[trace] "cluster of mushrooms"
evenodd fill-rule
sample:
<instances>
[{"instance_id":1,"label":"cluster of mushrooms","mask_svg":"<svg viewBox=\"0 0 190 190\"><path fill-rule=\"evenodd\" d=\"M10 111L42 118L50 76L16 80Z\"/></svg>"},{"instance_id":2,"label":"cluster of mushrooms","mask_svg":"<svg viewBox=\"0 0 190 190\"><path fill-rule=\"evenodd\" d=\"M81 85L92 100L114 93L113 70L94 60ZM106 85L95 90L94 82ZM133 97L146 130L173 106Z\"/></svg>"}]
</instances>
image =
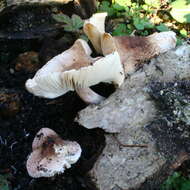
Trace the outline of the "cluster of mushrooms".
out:
<instances>
[{"instance_id":1,"label":"cluster of mushrooms","mask_svg":"<svg viewBox=\"0 0 190 190\"><path fill-rule=\"evenodd\" d=\"M163 53L175 47L176 43L176 34L172 31L157 33L144 37L132 36L112 36L108 33L105 32L105 19L108 13L97 13L87 20L85 20L83 28L84 32L87 36L95 49L97 54L102 55L97 57L91 57L92 50L86 41L82 39L77 39L71 48L56 56L49 61L39 70L38 70L33 79L27 79L25 86L28 91L37 96L47 98L56 98L66 93L71 90L75 90L83 101L89 104L98 104L106 98L93 91L90 87L101 82L112 83L117 87L121 86L126 76L135 71L138 66L145 60L149 59L158 54ZM65 169L71 167L71 164L76 163L81 154L81 149L78 143L74 142L64 141L53 131L47 128L43 128L38 133L35 138L32 146L33 150L27 161L27 169L30 176L35 177L50 177L58 173L63 173Z\"/></svg>"}]
</instances>

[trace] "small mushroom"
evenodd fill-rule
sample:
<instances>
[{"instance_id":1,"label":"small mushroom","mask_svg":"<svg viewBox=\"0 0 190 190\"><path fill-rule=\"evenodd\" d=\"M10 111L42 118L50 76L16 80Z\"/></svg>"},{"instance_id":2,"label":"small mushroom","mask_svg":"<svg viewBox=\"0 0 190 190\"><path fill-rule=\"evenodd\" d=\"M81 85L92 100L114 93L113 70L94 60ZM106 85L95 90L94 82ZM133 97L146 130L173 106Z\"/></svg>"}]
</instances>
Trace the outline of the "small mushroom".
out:
<instances>
[{"instance_id":1,"label":"small mushroom","mask_svg":"<svg viewBox=\"0 0 190 190\"><path fill-rule=\"evenodd\" d=\"M88 21L84 23L84 31L90 40L94 47L97 52L102 54L106 55L113 51L114 46L114 51L118 51L126 74L133 72L136 68L140 61L143 61L151 58L158 54L163 53L175 47L176 43L176 35L173 31L156 33L145 37L137 36L115 36L113 37L109 34L104 32L104 27L102 26L105 21L106 13L102 18L100 13L93 15ZM101 19L101 23L99 20L97 19Z\"/></svg>"},{"instance_id":2,"label":"small mushroom","mask_svg":"<svg viewBox=\"0 0 190 190\"><path fill-rule=\"evenodd\" d=\"M32 93L37 96L48 98L55 98L62 95L71 90L75 90L84 101L88 103L98 103L105 98L92 91L89 87L95 85L101 82L113 83L117 86L119 86L123 83L124 79L124 74L123 67L120 60L119 54L115 51L112 52L104 57L99 57L93 58L90 56L91 50L86 41L78 39L71 48L53 58L36 73L33 79L28 79L25 85L28 91Z\"/></svg>"},{"instance_id":3,"label":"small mushroom","mask_svg":"<svg viewBox=\"0 0 190 190\"><path fill-rule=\"evenodd\" d=\"M81 154L81 150L80 146L77 142L67 141L62 140L54 131L48 128L42 128L37 134L34 139L32 146L33 151L29 156L26 165L27 170L29 175L34 178L45 177L51 177L55 175L55 174L64 173L65 169L70 168L72 164L76 163L78 160Z\"/></svg>"}]
</instances>

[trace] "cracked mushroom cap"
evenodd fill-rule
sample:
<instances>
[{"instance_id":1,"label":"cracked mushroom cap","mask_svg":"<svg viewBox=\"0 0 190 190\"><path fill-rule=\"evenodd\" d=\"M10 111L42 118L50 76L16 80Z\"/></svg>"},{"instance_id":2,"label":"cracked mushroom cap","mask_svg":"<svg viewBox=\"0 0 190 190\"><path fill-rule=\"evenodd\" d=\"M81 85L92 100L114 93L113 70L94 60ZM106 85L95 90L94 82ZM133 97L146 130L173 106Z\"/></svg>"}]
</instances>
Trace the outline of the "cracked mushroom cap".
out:
<instances>
[{"instance_id":1,"label":"cracked mushroom cap","mask_svg":"<svg viewBox=\"0 0 190 190\"><path fill-rule=\"evenodd\" d=\"M76 163L78 160L81 154L81 149L79 144L75 142L62 140L54 131L48 128L42 128L37 134L34 139L32 146L33 151L29 156L26 165L27 170L29 175L34 178L45 177L51 177L55 175L55 174L64 173L65 169L70 168L72 164Z\"/></svg>"},{"instance_id":2,"label":"cracked mushroom cap","mask_svg":"<svg viewBox=\"0 0 190 190\"><path fill-rule=\"evenodd\" d=\"M90 55L91 54L91 50L86 41L78 39L71 48L53 58L36 73L33 79L28 79L25 85L28 91L32 93L37 96L48 98L55 98L62 95L71 90L86 88L97 84L101 82L113 83L117 86L119 86L123 83L124 79L124 72L123 67L120 60L119 54L115 51L103 57L92 58Z\"/></svg>"}]
</instances>

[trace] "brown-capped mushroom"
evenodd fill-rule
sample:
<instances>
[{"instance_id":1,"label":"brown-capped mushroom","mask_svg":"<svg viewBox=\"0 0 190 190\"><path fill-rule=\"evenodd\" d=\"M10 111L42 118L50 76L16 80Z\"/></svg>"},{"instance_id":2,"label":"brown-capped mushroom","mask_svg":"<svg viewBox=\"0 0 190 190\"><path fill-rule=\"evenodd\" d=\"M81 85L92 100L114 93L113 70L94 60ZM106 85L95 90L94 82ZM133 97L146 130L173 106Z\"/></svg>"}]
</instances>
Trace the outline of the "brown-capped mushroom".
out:
<instances>
[{"instance_id":1,"label":"brown-capped mushroom","mask_svg":"<svg viewBox=\"0 0 190 190\"><path fill-rule=\"evenodd\" d=\"M32 146L32 148L33 152L29 155L26 165L27 170L29 175L34 178L45 177L51 177L55 175L56 174L62 173L66 170L64 169L70 168L72 164L76 163L80 157L81 153L81 149L79 144L77 142L67 141L62 140L54 131L48 128L42 128L37 134L34 139Z\"/></svg>"},{"instance_id":2,"label":"brown-capped mushroom","mask_svg":"<svg viewBox=\"0 0 190 190\"><path fill-rule=\"evenodd\" d=\"M71 48L53 58L36 73L33 79L28 79L25 85L28 91L32 93L37 96L48 98L55 98L62 95L71 90L75 90L84 101L88 103L98 103L105 98L92 91L89 87L96 84L101 82L105 82L112 83L119 86L123 83L124 79L124 72L123 67L120 60L119 55L116 51L114 51L104 57L91 58L91 50L87 42L81 39L77 39Z\"/></svg>"}]
</instances>

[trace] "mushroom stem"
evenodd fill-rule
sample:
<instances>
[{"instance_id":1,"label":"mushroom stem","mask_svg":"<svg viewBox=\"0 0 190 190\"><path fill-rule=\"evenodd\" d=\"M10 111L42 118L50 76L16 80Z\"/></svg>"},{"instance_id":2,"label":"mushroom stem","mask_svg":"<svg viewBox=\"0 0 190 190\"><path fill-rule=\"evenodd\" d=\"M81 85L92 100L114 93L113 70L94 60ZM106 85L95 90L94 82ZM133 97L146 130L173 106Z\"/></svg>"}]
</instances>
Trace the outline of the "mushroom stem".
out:
<instances>
[{"instance_id":1,"label":"mushroom stem","mask_svg":"<svg viewBox=\"0 0 190 190\"><path fill-rule=\"evenodd\" d=\"M77 88L75 89L80 98L86 103L89 104L98 104L102 101L105 100L105 97L102 96L98 94L89 88Z\"/></svg>"}]
</instances>

